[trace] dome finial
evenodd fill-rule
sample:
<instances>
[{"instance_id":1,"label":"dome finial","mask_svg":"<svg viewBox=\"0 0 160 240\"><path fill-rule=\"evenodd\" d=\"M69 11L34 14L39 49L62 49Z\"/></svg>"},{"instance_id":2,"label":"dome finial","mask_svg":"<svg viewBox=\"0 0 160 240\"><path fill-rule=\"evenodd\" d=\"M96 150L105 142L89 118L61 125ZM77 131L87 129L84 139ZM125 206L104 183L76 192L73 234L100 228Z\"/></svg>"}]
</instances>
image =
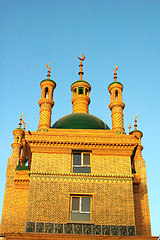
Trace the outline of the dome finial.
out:
<instances>
[{"instance_id":1,"label":"dome finial","mask_svg":"<svg viewBox=\"0 0 160 240\"><path fill-rule=\"evenodd\" d=\"M25 119L23 119L23 122L24 126L23 130L25 131L25 125L28 124L24 122Z\"/></svg>"},{"instance_id":2,"label":"dome finial","mask_svg":"<svg viewBox=\"0 0 160 240\"><path fill-rule=\"evenodd\" d=\"M80 68L80 72L78 73L80 76L80 80L82 80L82 75L85 73L82 72L82 68L83 66L82 61L85 60L85 57L82 53L83 58L78 57L80 60L80 66L79 64Z\"/></svg>"},{"instance_id":3,"label":"dome finial","mask_svg":"<svg viewBox=\"0 0 160 240\"><path fill-rule=\"evenodd\" d=\"M129 135L131 132L131 125L130 123L128 129L129 127Z\"/></svg>"},{"instance_id":4,"label":"dome finial","mask_svg":"<svg viewBox=\"0 0 160 240\"><path fill-rule=\"evenodd\" d=\"M22 119L24 115L24 112L20 118L19 127L20 129L22 124Z\"/></svg>"},{"instance_id":5,"label":"dome finial","mask_svg":"<svg viewBox=\"0 0 160 240\"><path fill-rule=\"evenodd\" d=\"M50 71L51 67L47 66L51 63L49 63L45 66L48 68L48 72L47 77L49 80L50 76Z\"/></svg>"},{"instance_id":6,"label":"dome finial","mask_svg":"<svg viewBox=\"0 0 160 240\"><path fill-rule=\"evenodd\" d=\"M117 73L115 72L119 69L118 68L115 64L116 69L113 69L114 73L114 78L113 76L115 83L117 78Z\"/></svg>"},{"instance_id":7,"label":"dome finial","mask_svg":"<svg viewBox=\"0 0 160 240\"><path fill-rule=\"evenodd\" d=\"M137 129L137 122L138 114L135 118L135 125L134 126L136 131Z\"/></svg>"}]
</instances>

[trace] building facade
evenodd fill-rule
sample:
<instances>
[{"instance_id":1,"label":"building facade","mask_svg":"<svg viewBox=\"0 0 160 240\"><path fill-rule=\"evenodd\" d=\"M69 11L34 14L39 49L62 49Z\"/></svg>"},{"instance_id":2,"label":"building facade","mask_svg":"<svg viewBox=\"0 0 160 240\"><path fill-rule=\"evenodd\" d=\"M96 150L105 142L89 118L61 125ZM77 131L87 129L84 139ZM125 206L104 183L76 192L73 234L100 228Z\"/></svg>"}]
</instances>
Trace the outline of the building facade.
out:
<instances>
[{"instance_id":1,"label":"building facade","mask_svg":"<svg viewBox=\"0 0 160 240\"><path fill-rule=\"evenodd\" d=\"M82 69L82 62L86 57L80 58L80 79L72 84L71 88L72 94L73 113L63 117L56 122L51 127L51 117L52 107L54 106L53 95L56 84L50 77L50 69L47 64L48 70L48 78L44 80L40 83L41 91L41 97L39 101L40 113L38 130L34 132L25 130L25 123L23 120L24 128L22 128L22 123L23 115L20 119L19 127L13 131L14 141L12 144L13 151L12 155L8 160L5 191L1 225L1 233L5 235L7 239L20 239L23 234L23 239L31 239L34 235L35 239L39 239L43 234L43 239L48 239L47 236L52 236L52 239L65 238L64 236L71 236L66 239L82 238L87 239L86 236L102 236L108 238L111 236L124 236L128 238L131 236L139 236L151 237L150 217L149 210L145 163L141 153L143 148L141 144L142 132L137 129L136 118L135 121L135 129L128 134L125 131L123 121L123 110L125 106L122 99L123 85L117 81L117 66L114 72L114 80L109 86L110 102L109 107L111 111L112 123L111 130L103 121L89 113L90 94L91 88L90 84L82 79L83 74Z\"/></svg>"}]
</instances>

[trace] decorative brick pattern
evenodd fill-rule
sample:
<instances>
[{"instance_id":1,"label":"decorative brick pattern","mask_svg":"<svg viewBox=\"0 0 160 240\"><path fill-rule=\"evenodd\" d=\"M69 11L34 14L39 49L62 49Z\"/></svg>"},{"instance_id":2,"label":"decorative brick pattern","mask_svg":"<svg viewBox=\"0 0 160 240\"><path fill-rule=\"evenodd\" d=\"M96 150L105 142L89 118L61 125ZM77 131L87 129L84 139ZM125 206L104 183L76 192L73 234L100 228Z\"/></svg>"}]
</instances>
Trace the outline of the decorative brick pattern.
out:
<instances>
[{"instance_id":1,"label":"decorative brick pattern","mask_svg":"<svg viewBox=\"0 0 160 240\"><path fill-rule=\"evenodd\" d=\"M71 154L56 154L38 153L33 153L32 156L32 164L31 171L35 172L39 172L64 173L69 173L71 169Z\"/></svg>"},{"instance_id":2,"label":"decorative brick pattern","mask_svg":"<svg viewBox=\"0 0 160 240\"><path fill-rule=\"evenodd\" d=\"M57 222L67 223L69 217L70 195L74 193L86 194L95 195L92 198L92 207L91 211L92 217L92 221L97 224L104 224L106 223L116 225L124 224L125 225L134 225L134 212L133 197L132 178L124 178L104 177L100 178L92 176L87 176L83 175L83 177L78 175L69 176L57 175L43 175L31 174L30 179L30 190L28 205L28 221L45 222ZM122 196L122 190L125 193ZM99 193L101 194L101 198L99 198Z\"/></svg>"},{"instance_id":3,"label":"decorative brick pattern","mask_svg":"<svg viewBox=\"0 0 160 240\"><path fill-rule=\"evenodd\" d=\"M22 188L24 187L19 187L16 189L14 185L15 175L14 176L15 170L15 159L10 157L8 166L7 173L5 192L3 206L1 222L1 233L8 232L24 232L25 223L26 219L27 206L28 196L28 179L25 183L22 181L22 185L26 187ZM22 178L22 180L25 180L25 179Z\"/></svg>"},{"instance_id":4,"label":"decorative brick pattern","mask_svg":"<svg viewBox=\"0 0 160 240\"><path fill-rule=\"evenodd\" d=\"M93 153L93 173L96 174L100 174L98 173L105 174L122 175L127 175L131 174L131 161L129 156L113 156L95 155Z\"/></svg>"}]
</instances>

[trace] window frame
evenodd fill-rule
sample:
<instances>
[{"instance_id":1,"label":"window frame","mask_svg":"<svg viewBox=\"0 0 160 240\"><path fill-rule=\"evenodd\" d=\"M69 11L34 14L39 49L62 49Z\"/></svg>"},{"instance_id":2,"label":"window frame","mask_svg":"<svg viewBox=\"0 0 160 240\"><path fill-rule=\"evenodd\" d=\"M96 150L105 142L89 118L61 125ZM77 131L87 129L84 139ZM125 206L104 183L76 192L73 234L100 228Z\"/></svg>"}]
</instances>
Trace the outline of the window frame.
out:
<instances>
[{"instance_id":1,"label":"window frame","mask_svg":"<svg viewBox=\"0 0 160 240\"><path fill-rule=\"evenodd\" d=\"M88 194L74 194L70 195L70 215L69 213L70 222L78 222L80 223L91 222L92 216L92 210L91 212L92 206L92 195ZM71 219L72 215L72 211L73 213L84 214L89 214L89 221L81 220L73 220ZM90 211L88 212L82 211L82 198L84 197L88 197L90 200ZM72 199L75 198L80 198L79 205L79 211L75 210L72 210Z\"/></svg>"},{"instance_id":2,"label":"window frame","mask_svg":"<svg viewBox=\"0 0 160 240\"><path fill-rule=\"evenodd\" d=\"M74 167L81 168L86 167L90 168L90 173L78 172L80 173L87 174L91 174L92 172L92 164L91 166L92 153L91 151L87 151L83 150L85 151L81 150L83 151L79 150L73 150L72 153L72 164L71 169L72 167L72 173L77 173L73 171ZM81 155L81 164L79 165L74 165L73 161L74 155L74 153L80 153ZM84 154L88 154L90 157L90 164L88 165L83 164L84 160Z\"/></svg>"}]
</instances>

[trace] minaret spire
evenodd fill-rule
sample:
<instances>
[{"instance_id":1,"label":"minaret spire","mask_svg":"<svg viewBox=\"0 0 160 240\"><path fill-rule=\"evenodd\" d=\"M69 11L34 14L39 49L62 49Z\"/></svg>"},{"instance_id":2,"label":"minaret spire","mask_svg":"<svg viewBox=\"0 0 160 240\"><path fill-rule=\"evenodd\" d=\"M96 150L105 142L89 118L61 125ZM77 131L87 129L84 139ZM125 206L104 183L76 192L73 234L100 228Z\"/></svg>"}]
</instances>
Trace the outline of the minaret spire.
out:
<instances>
[{"instance_id":1,"label":"minaret spire","mask_svg":"<svg viewBox=\"0 0 160 240\"><path fill-rule=\"evenodd\" d=\"M89 112L88 108L90 101L89 94L91 90L91 87L89 83L84 80L82 80L83 73L82 68L83 66L82 61L84 61L85 57L82 53L82 58L78 57L78 58L80 61L80 66L79 64L80 70L78 74L80 75L80 79L72 84L71 87L72 95L72 99L71 101L73 105L73 113L87 113Z\"/></svg>"},{"instance_id":2,"label":"minaret spire","mask_svg":"<svg viewBox=\"0 0 160 240\"><path fill-rule=\"evenodd\" d=\"M51 67L47 66L49 65L49 62L46 66L48 69L47 79L45 79L40 83L41 91L41 99L39 100L40 112L39 125L38 127L39 131L48 131L48 130L51 126L51 118L52 108L54 105L53 96L53 92L56 86L56 83L52 80L50 78L50 71Z\"/></svg>"},{"instance_id":3,"label":"minaret spire","mask_svg":"<svg viewBox=\"0 0 160 240\"><path fill-rule=\"evenodd\" d=\"M25 119L23 119L24 129L23 127L24 132L26 128L25 125L28 124L24 122Z\"/></svg>"},{"instance_id":4,"label":"minaret spire","mask_svg":"<svg viewBox=\"0 0 160 240\"><path fill-rule=\"evenodd\" d=\"M23 113L21 117L20 116L19 128L21 128L22 123L22 119L24 115Z\"/></svg>"},{"instance_id":5,"label":"minaret spire","mask_svg":"<svg viewBox=\"0 0 160 240\"><path fill-rule=\"evenodd\" d=\"M80 66L80 72L78 73L80 76L80 80L82 80L82 77L84 73L82 70L83 65L82 62L83 61L85 60L85 57L82 53L83 58L77 57L80 59L80 63L79 68Z\"/></svg>"},{"instance_id":6,"label":"minaret spire","mask_svg":"<svg viewBox=\"0 0 160 240\"><path fill-rule=\"evenodd\" d=\"M135 125L134 126L136 131L137 129L137 122L138 114L135 118Z\"/></svg>"},{"instance_id":7,"label":"minaret spire","mask_svg":"<svg viewBox=\"0 0 160 240\"><path fill-rule=\"evenodd\" d=\"M50 77L50 70L52 67L47 66L51 63L48 63L46 66L48 69L47 79L51 78Z\"/></svg>"},{"instance_id":8,"label":"minaret spire","mask_svg":"<svg viewBox=\"0 0 160 240\"><path fill-rule=\"evenodd\" d=\"M116 82L117 77L117 73L115 72L119 69L118 68L115 64L116 69L113 69L114 73L114 77L112 78L114 78L114 82Z\"/></svg>"},{"instance_id":9,"label":"minaret spire","mask_svg":"<svg viewBox=\"0 0 160 240\"><path fill-rule=\"evenodd\" d=\"M111 102L109 105L109 107L112 113L112 128L113 130L117 130L117 133L124 133L123 113L123 108L124 110L125 105L122 100L122 96L123 86L121 83L116 81L117 77L117 73L115 72L119 69L118 68L115 64L116 69L113 69L114 73L114 82L111 83L108 88L110 95Z\"/></svg>"}]
</instances>

